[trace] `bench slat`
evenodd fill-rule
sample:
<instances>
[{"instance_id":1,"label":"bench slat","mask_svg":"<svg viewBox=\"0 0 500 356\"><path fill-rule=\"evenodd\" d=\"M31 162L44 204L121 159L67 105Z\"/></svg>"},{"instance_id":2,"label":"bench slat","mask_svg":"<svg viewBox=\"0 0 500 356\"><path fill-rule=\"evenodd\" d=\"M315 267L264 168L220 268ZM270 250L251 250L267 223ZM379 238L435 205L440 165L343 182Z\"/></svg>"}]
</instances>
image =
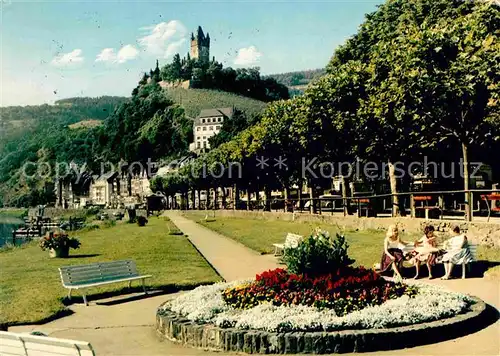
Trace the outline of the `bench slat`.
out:
<instances>
[{"instance_id":1,"label":"bench slat","mask_svg":"<svg viewBox=\"0 0 500 356\"><path fill-rule=\"evenodd\" d=\"M91 278L106 275L123 274L132 275L137 274L137 271L136 271L129 269L112 269L110 270L103 269L96 271L76 272L70 271L64 273L70 278Z\"/></svg>"},{"instance_id":2,"label":"bench slat","mask_svg":"<svg viewBox=\"0 0 500 356\"><path fill-rule=\"evenodd\" d=\"M28 356L47 356L51 355L70 356L96 356L90 344L86 342L71 340L24 334L19 334L1 331L0 334L0 355L26 355L25 348Z\"/></svg>"},{"instance_id":3,"label":"bench slat","mask_svg":"<svg viewBox=\"0 0 500 356\"><path fill-rule=\"evenodd\" d=\"M25 355L24 348L21 341L17 340L16 341L12 340L5 340L1 338L0 339L0 355Z\"/></svg>"},{"instance_id":4,"label":"bench slat","mask_svg":"<svg viewBox=\"0 0 500 356\"><path fill-rule=\"evenodd\" d=\"M126 260L122 261L119 261L96 263L88 265L72 266L61 267L60 270L61 278L64 285L75 285L92 284L127 278L133 278L139 276L135 262L130 260Z\"/></svg>"},{"instance_id":5,"label":"bench slat","mask_svg":"<svg viewBox=\"0 0 500 356\"><path fill-rule=\"evenodd\" d=\"M94 263L86 265L81 265L67 266L59 267L63 270L83 271L88 270L93 270L102 268L102 266L106 266L110 268L113 267L134 266L135 266L135 262L131 261L123 260L125 261L118 261L106 262Z\"/></svg>"},{"instance_id":6,"label":"bench slat","mask_svg":"<svg viewBox=\"0 0 500 356\"><path fill-rule=\"evenodd\" d=\"M86 288L96 286L122 282L131 281L150 278L153 276L151 275L139 275L141 276L134 277L130 277L119 279L115 279L106 281L88 282L77 284L69 284L65 285L65 287L75 289Z\"/></svg>"}]
</instances>

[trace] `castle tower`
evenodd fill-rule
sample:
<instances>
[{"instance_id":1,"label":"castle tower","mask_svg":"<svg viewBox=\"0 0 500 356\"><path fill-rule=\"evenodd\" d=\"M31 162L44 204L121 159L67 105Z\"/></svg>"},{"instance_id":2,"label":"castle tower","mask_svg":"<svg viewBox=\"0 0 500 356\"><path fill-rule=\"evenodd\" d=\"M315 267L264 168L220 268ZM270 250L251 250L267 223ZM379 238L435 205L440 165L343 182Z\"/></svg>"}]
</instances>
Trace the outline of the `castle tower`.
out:
<instances>
[{"instance_id":1,"label":"castle tower","mask_svg":"<svg viewBox=\"0 0 500 356\"><path fill-rule=\"evenodd\" d=\"M205 36L201 27L199 25L196 36L192 32L191 37L191 46L190 55L192 59L196 59L201 61L208 62L210 54L210 38L208 32Z\"/></svg>"}]
</instances>

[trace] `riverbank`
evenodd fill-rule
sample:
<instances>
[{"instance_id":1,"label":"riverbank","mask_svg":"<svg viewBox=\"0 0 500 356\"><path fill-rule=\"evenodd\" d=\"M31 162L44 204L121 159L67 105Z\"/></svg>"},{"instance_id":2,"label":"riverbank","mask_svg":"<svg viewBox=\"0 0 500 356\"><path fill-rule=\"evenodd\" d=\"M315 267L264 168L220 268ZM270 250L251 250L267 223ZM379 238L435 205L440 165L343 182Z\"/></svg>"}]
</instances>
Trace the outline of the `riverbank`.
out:
<instances>
[{"instance_id":1,"label":"riverbank","mask_svg":"<svg viewBox=\"0 0 500 356\"><path fill-rule=\"evenodd\" d=\"M28 215L28 209L8 208L0 208L0 217L7 217L18 218L22 218Z\"/></svg>"},{"instance_id":2,"label":"riverbank","mask_svg":"<svg viewBox=\"0 0 500 356\"><path fill-rule=\"evenodd\" d=\"M24 225L24 221L19 217L11 215L3 214L0 217L0 249L4 248L11 245L13 241L12 236L12 231L19 227ZM16 245L21 244L22 240L18 239L20 240L16 240Z\"/></svg>"}]
</instances>

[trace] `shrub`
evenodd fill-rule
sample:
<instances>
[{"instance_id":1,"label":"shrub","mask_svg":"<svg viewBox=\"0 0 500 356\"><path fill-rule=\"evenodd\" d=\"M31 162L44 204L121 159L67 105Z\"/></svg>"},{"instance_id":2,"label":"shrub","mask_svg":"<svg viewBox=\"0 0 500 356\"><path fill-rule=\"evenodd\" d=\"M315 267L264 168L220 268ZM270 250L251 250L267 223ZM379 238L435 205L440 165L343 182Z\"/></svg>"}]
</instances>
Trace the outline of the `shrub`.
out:
<instances>
[{"instance_id":1,"label":"shrub","mask_svg":"<svg viewBox=\"0 0 500 356\"><path fill-rule=\"evenodd\" d=\"M137 225L143 227L141 226L145 226L148 222L147 218L143 216L138 216L136 222L137 220Z\"/></svg>"},{"instance_id":2,"label":"shrub","mask_svg":"<svg viewBox=\"0 0 500 356\"><path fill-rule=\"evenodd\" d=\"M86 216L88 217L97 215L101 210L101 208L96 206L91 206L86 209Z\"/></svg>"},{"instance_id":3,"label":"shrub","mask_svg":"<svg viewBox=\"0 0 500 356\"><path fill-rule=\"evenodd\" d=\"M348 246L343 235L336 234L336 239L331 238L328 233L317 229L315 233L299 242L297 246L286 246L284 252L283 260L287 266L287 270L291 273L298 274L306 274L311 276L331 273L344 268L352 264L354 260L350 259L348 255Z\"/></svg>"}]
</instances>

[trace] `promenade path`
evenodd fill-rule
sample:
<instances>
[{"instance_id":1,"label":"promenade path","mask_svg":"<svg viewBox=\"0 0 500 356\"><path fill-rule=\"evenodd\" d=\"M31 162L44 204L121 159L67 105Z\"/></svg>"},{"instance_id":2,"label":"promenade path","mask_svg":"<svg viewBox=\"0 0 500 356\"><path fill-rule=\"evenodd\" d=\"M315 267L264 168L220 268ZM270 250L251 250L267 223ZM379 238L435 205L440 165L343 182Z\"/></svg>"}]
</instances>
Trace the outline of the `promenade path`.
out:
<instances>
[{"instance_id":1,"label":"promenade path","mask_svg":"<svg viewBox=\"0 0 500 356\"><path fill-rule=\"evenodd\" d=\"M167 341L159 342L154 331L155 314L157 306L176 295L158 295L152 297L127 301L123 296L91 303L89 307L78 305L71 305L72 315L41 325L34 325L11 327L9 331L19 332L40 331L55 337L68 338L92 342L98 356L107 355L135 355L139 356L172 355L200 356L205 355L225 355L230 353L215 353L186 348ZM259 272L279 266L272 256L258 254L233 240L214 232L187 219L174 210L166 214L188 237L193 244L225 280L242 279L252 277ZM363 354L368 355L392 356L397 355L461 355L466 356L477 355L500 356L500 322L498 321L477 332L460 338L434 344L421 346L407 349ZM428 282L443 285L456 291L477 296L495 308L500 310L500 281L480 278L447 280L434 280Z\"/></svg>"},{"instance_id":2,"label":"promenade path","mask_svg":"<svg viewBox=\"0 0 500 356\"><path fill-rule=\"evenodd\" d=\"M196 223L182 216L180 212L176 211L167 211L165 215L169 217L176 226L184 233L191 242L219 274L223 278L227 281L242 279L253 278L259 273L266 270L278 268L279 266L275 257L271 255L261 255L256 252L237 242Z\"/></svg>"}]
</instances>

